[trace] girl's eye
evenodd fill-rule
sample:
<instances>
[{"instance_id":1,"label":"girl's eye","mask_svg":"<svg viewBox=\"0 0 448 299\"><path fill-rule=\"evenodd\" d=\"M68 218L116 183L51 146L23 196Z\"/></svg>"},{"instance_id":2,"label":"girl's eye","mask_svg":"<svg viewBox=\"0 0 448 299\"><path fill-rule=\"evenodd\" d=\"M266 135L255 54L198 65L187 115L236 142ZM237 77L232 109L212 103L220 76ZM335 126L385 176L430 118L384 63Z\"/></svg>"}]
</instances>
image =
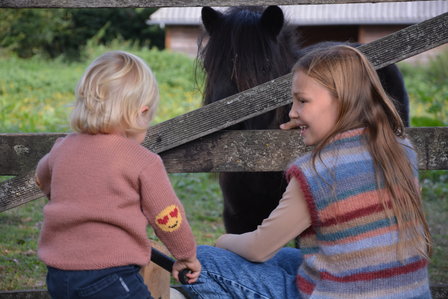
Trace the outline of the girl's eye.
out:
<instances>
[{"instance_id":1,"label":"girl's eye","mask_svg":"<svg viewBox=\"0 0 448 299\"><path fill-rule=\"evenodd\" d=\"M307 100L298 95L294 95L293 100L295 103L299 104L303 104L307 102Z\"/></svg>"}]
</instances>

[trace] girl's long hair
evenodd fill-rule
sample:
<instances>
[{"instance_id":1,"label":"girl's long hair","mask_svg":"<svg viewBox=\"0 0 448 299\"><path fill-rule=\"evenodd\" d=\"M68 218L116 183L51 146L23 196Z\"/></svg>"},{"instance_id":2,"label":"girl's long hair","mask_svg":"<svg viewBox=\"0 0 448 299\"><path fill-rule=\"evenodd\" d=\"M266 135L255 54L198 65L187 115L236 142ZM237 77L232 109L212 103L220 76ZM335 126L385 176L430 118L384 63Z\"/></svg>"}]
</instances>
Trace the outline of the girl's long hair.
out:
<instances>
[{"instance_id":1,"label":"girl's long hair","mask_svg":"<svg viewBox=\"0 0 448 299\"><path fill-rule=\"evenodd\" d=\"M393 213L388 217L396 216L400 239L397 251L402 252L405 242L410 242L417 249L421 256L429 258L431 251L431 239L428 225L423 212L419 187L413 168L398 138L405 139L404 125L390 98L386 94L381 84L375 69L365 56L357 49L347 46L336 46L329 48L316 50L308 54L299 60L293 68L293 72L302 71L329 90L338 103L339 113L337 121L334 127L313 150L313 162L319 156L322 149L339 133L357 128L365 128L368 149L373 159L377 184L382 184L389 195ZM382 197L382 203L386 213L389 209L387 199Z\"/></svg>"}]
</instances>

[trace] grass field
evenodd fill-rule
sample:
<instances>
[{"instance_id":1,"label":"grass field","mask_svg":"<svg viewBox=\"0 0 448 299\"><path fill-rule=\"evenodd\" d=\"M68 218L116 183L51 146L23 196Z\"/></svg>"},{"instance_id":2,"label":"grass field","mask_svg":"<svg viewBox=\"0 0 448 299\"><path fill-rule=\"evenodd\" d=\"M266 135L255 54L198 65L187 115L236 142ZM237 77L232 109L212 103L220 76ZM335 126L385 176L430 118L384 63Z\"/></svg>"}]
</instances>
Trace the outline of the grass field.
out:
<instances>
[{"instance_id":1,"label":"grass field","mask_svg":"<svg viewBox=\"0 0 448 299\"><path fill-rule=\"evenodd\" d=\"M67 119L73 97L73 88L88 62L67 64L61 61L47 61L39 59L22 60L11 57L0 57L0 132L68 132ZM46 200L40 199L0 214L0 290L28 289L45 287L45 267L36 257L37 241L42 221L42 208ZM136 49L128 50L144 58L152 68L158 78L161 95L161 101L155 122L160 122L199 107L201 103L201 95L194 80L194 68L191 60L183 56L165 52ZM213 244L217 237L224 232L222 221L222 198L215 174L170 174L170 178L177 193L184 205L198 244ZM434 254L430 269L431 283L448 283L448 234L446 228L446 221L448 214L448 171L429 171L421 173L424 203L434 240ZM446 84L438 85L430 82L430 88L424 84L428 79L428 75L408 66L403 66L406 81L411 98L411 113L414 126L435 125L448 125L448 119L446 110L448 95ZM95 57L109 48L96 47L89 50L89 58ZM148 228L148 236L154 238L152 231Z\"/></svg>"}]
</instances>

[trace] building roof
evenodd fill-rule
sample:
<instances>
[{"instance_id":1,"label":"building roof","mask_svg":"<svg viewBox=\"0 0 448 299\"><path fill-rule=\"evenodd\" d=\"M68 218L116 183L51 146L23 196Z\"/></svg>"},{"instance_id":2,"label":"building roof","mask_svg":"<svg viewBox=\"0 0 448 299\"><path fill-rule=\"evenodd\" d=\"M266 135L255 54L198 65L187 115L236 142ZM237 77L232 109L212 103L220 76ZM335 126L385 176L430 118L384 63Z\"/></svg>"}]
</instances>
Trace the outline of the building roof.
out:
<instances>
[{"instance_id":1,"label":"building roof","mask_svg":"<svg viewBox=\"0 0 448 299\"><path fill-rule=\"evenodd\" d=\"M418 23L441 14L448 12L448 1L443 0L441 1L422 1L400 2L364 3L338 4L304 5L300 5L280 6L284 12L286 18L290 24L297 25L340 25L363 24L411 24ZM169 8L161 8L151 15L148 24L157 24L163 27L166 25L201 25L200 17L201 7L171 7ZM214 7L221 11L227 7Z\"/></svg>"}]
</instances>

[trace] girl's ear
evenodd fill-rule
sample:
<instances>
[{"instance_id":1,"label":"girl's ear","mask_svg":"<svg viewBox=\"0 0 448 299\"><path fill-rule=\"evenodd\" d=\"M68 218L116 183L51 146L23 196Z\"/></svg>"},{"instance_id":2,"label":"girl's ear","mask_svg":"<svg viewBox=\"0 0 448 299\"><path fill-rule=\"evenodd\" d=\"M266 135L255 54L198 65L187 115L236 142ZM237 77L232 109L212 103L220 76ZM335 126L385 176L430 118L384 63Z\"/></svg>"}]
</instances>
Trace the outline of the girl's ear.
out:
<instances>
[{"instance_id":1,"label":"girl's ear","mask_svg":"<svg viewBox=\"0 0 448 299\"><path fill-rule=\"evenodd\" d=\"M284 24L284 16L283 12L279 6L268 6L264 11L261 18L261 23L264 30L270 34L271 34L271 37L275 38L280 32Z\"/></svg>"},{"instance_id":2,"label":"girl's ear","mask_svg":"<svg viewBox=\"0 0 448 299\"><path fill-rule=\"evenodd\" d=\"M210 36L211 36L220 25L223 17L222 13L210 7L205 6L207 7L203 7L201 11L201 15L202 21L206 30Z\"/></svg>"}]
</instances>

